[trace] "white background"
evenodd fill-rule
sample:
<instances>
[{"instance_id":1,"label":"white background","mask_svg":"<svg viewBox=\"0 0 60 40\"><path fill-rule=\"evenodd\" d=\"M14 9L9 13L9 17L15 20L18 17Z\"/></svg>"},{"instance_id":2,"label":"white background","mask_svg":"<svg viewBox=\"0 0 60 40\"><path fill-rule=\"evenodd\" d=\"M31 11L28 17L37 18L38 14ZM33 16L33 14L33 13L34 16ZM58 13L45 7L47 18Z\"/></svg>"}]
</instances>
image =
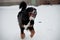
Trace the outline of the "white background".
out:
<instances>
[{"instance_id":1,"label":"white background","mask_svg":"<svg viewBox=\"0 0 60 40\"><path fill-rule=\"evenodd\" d=\"M28 30L27 32L25 29L25 32L26 36L24 40L60 40L60 5L43 5L35 7L37 10L37 16L36 16L34 28L36 32L33 38L30 38L30 34ZM15 6L0 6L0 40L21 40L20 35L20 31L17 19L17 15L19 11L19 9L18 5L13 5Z\"/></svg>"}]
</instances>

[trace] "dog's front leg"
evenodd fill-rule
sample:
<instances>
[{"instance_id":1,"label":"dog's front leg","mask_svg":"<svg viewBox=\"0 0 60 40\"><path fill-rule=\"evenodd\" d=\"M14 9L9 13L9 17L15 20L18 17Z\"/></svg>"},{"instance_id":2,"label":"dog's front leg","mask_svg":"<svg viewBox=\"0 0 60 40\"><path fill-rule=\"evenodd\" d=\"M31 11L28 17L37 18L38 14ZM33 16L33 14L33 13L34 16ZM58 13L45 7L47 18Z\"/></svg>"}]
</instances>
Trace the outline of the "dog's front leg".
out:
<instances>
[{"instance_id":1,"label":"dog's front leg","mask_svg":"<svg viewBox=\"0 0 60 40\"><path fill-rule=\"evenodd\" d=\"M34 36L35 32L34 30L29 31L31 32L30 38L31 37L32 38Z\"/></svg>"},{"instance_id":2,"label":"dog's front leg","mask_svg":"<svg viewBox=\"0 0 60 40\"><path fill-rule=\"evenodd\" d=\"M31 26L28 28L31 33L30 35L31 39L34 35L35 33L35 31L33 27L33 25L29 25Z\"/></svg>"}]
</instances>

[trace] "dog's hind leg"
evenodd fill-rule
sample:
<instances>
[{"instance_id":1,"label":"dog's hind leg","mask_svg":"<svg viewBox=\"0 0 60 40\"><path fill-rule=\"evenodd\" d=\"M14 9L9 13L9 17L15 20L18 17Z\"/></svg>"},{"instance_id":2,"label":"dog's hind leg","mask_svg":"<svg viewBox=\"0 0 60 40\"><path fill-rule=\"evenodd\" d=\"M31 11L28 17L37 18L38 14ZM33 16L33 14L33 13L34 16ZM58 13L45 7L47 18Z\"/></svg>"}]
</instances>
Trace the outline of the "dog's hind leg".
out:
<instances>
[{"instance_id":1,"label":"dog's hind leg","mask_svg":"<svg viewBox=\"0 0 60 40\"><path fill-rule=\"evenodd\" d=\"M20 16L18 16L18 21L21 32L21 36L20 34L22 40L23 39L25 38L24 27L23 27L21 19L22 19L22 15Z\"/></svg>"},{"instance_id":2,"label":"dog's hind leg","mask_svg":"<svg viewBox=\"0 0 60 40\"><path fill-rule=\"evenodd\" d=\"M24 27L21 26L20 28L21 30L21 39L24 39L25 38Z\"/></svg>"}]
</instances>

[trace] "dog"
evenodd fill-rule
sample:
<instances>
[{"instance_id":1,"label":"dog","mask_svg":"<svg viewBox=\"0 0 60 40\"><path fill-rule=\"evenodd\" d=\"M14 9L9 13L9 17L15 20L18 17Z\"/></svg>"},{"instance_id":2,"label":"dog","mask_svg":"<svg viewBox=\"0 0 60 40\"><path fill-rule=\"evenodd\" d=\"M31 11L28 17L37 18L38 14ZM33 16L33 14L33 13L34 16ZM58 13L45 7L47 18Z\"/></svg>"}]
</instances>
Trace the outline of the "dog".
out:
<instances>
[{"instance_id":1,"label":"dog","mask_svg":"<svg viewBox=\"0 0 60 40\"><path fill-rule=\"evenodd\" d=\"M24 29L25 31L25 29L30 31L31 33L30 37L32 38L34 36L35 32L34 28L33 27L34 23L34 19L35 19L37 14L37 10L35 8L31 7L26 8L28 7L27 6L26 2L22 1L19 5L19 9L21 9L21 12L20 10L17 16L19 25L21 32L21 38L24 39L25 37Z\"/></svg>"}]
</instances>

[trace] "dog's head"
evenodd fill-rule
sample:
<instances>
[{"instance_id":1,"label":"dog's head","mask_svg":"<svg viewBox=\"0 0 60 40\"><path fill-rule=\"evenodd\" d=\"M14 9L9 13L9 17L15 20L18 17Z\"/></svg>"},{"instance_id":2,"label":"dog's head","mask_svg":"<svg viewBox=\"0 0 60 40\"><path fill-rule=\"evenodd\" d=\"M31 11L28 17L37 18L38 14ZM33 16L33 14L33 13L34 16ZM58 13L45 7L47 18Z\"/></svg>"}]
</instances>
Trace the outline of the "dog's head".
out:
<instances>
[{"instance_id":1,"label":"dog's head","mask_svg":"<svg viewBox=\"0 0 60 40\"><path fill-rule=\"evenodd\" d=\"M31 7L27 8L27 11L29 16L29 20L34 20L37 14L37 12L35 8Z\"/></svg>"}]
</instances>

